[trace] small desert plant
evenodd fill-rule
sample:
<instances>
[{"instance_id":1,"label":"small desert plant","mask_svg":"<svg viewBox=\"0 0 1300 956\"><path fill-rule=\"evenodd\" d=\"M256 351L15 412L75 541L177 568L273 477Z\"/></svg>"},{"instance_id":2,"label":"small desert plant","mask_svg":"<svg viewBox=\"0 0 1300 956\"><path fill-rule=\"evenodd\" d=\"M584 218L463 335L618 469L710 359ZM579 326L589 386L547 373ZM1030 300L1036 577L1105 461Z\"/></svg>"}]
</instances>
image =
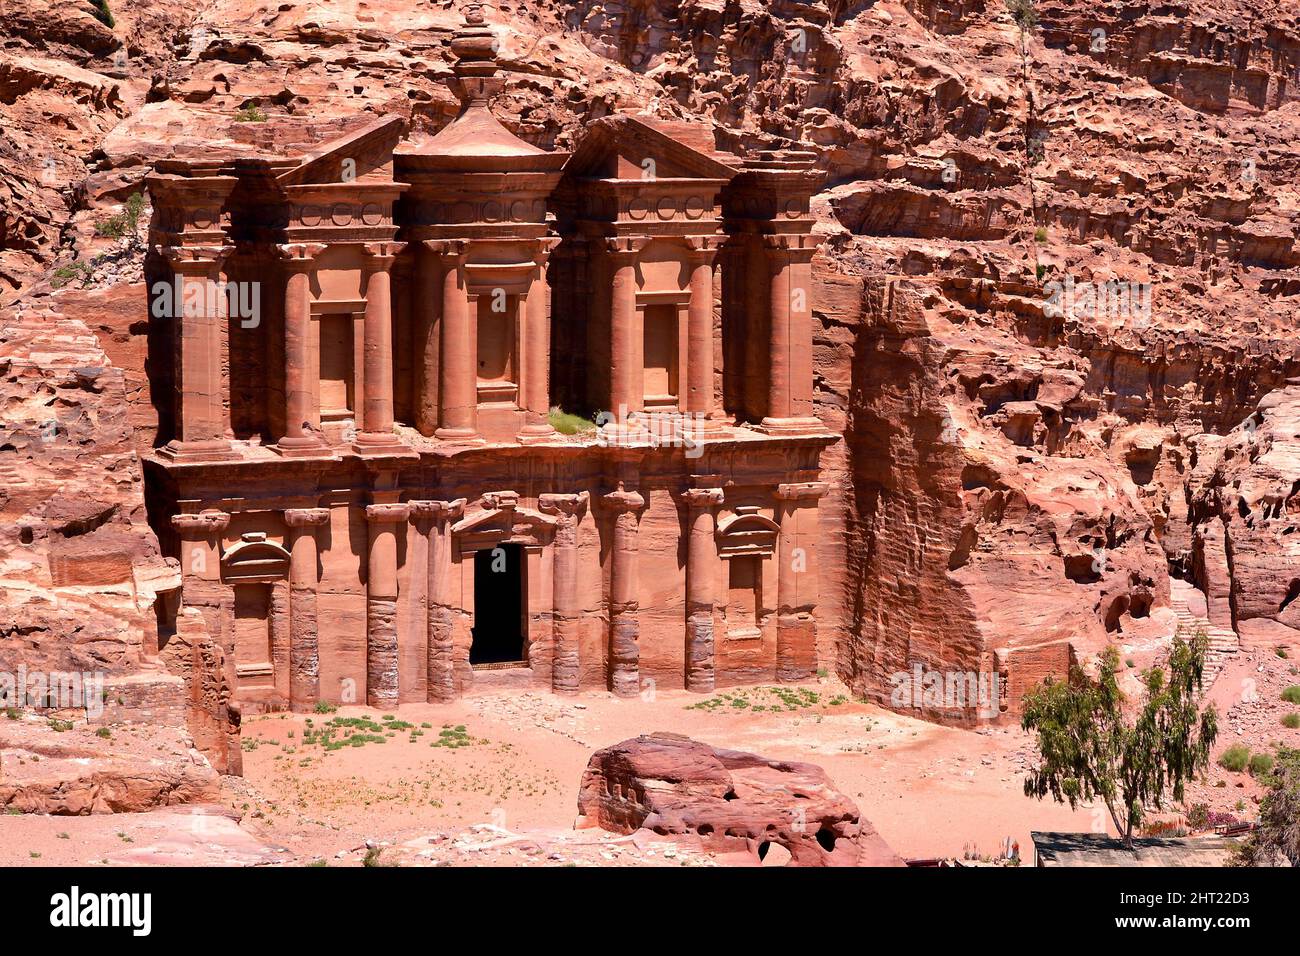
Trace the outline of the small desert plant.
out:
<instances>
[{"instance_id":1,"label":"small desert plant","mask_svg":"<svg viewBox=\"0 0 1300 956\"><path fill-rule=\"evenodd\" d=\"M1232 772L1242 772L1247 768L1250 762L1250 749L1242 745L1235 745L1228 748L1220 755L1218 762L1220 766Z\"/></svg>"},{"instance_id":2,"label":"small desert plant","mask_svg":"<svg viewBox=\"0 0 1300 956\"><path fill-rule=\"evenodd\" d=\"M267 121L267 114L254 104L250 104L237 111L234 117L235 122L248 122L261 123Z\"/></svg>"},{"instance_id":3,"label":"small desert plant","mask_svg":"<svg viewBox=\"0 0 1300 956\"><path fill-rule=\"evenodd\" d=\"M98 236L109 238L120 238L124 236L134 236L137 230L140 217L144 207L144 196L138 192L132 194L124 205L123 211L95 224L95 231Z\"/></svg>"},{"instance_id":4,"label":"small desert plant","mask_svg":"<svg viewBox=\"0 0 1300 956\"><path fill-rule=\"evenodd\" d=\"M381 847L373 847L368 849L363 859L363 867L379 867L385 865L381 863L380 858L383 851Z\"/></svg>"},{"instance_id":5,"label":"small desert plant","mask_svg":"<svg viewBox=\"0 0 1300 956\"><path fill-rule=\"evenodd\" d=\"M314 707L314 711L319 714L327 714L337 712L337 706L327 701L322 700L318 700Z\"/></svg>"},{"instance_id":6,"label":"small desert plant","mask_svg":"<svg viewBox=\"0 0 1300 956\"><path fill-rule=\"evenodd\" d=\"M106 727L101 727L96 730L96 736L105 739L111 739L112 735L110 728Z\"/></svg>"},{"instance_id":7,"label":"small desert plant","mask_svg":"<svg viewBox=\"0 0 1300 956\"><path fill-rule=\"evenodd\" d=\"M1286 702L1293 704L1300 704L1300 685L1292 685L1284 689L1281 695L1281 699Z\"/></svg>"},{"instance_id":8,"label":"small desert plant","mask_svg":"<svg viewBox=\"0 0 1300 956\"><path fill-rule=\"evenodd\" d=\"M1283 726L1289 729L1300 729L1300 713L1294 712L1290 712L1282 717L1281 722Z\"/></svg>"},{"instance_id":9,"label":"small desert plant","mask_svg":"<svg viewBox=\"0 0 1300 956\"><path fill-rule=\"evenodd\" d=\"M1288 659L1289 655L1288 650L1285 646L1278 645L1280 646L1275 647L1275 655L1280 658L1284 659Z\"/></svg>"},{"instance_id":10,"label":"small desert plant","mask_svg":"<svg viewBox=\"0 0 1300 956\"><path fill-rule=\"evenodd\" d=\"M1046 243L1048 238L1047 230L1043 227L1039 227L1035 230L1034 237L1036 242L1040 243Z\"/></svg>"},{"instance_id":11,"label":"small desert plant","mask_svg":"<svg viewBox=\"0 0 1300 956\"><path fill-rule=\"evenodd\" d=\"M1272 773L1274 762L1273 757L1267 754L1261 753L1257 753L1251 756L1249 764L1249 769L1252 776L1259 777L1265 777Z\"/></svg>"}]
</instances>

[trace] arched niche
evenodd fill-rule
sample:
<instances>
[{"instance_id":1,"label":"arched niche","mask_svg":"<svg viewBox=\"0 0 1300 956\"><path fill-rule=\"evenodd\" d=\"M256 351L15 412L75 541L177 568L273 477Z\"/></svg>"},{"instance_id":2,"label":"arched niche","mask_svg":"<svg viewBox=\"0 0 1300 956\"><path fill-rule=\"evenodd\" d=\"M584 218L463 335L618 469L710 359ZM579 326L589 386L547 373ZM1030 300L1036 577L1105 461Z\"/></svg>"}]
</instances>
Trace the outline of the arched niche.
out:
<instances>
[{"instance_id":1,"label":"arched niche","mask_svg":"<svg viewBox=\"0 0 1300 956\"><path fill-rule=\"evenodd\" d=\"M265 540L245 540L226 551L221 560L221 577L226 584L269 583L289 579L290 555L283 547Z\"/></svg>"}]
</instances>

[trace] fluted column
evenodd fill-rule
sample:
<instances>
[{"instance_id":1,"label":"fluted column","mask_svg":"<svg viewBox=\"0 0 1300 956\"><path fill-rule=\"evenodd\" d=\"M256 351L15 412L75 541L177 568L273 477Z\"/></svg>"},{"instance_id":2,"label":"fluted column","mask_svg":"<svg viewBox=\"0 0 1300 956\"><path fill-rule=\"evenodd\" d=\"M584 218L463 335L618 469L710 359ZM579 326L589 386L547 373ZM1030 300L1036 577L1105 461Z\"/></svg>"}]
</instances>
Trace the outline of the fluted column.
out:
<instances>
[{"instance_id":1,"label":"fluted column","mask_svg":"<svg viewBox=\"0 0 1300 956\"><path fill-rule=\"evenodd\" d=\"M578 566L577 529L588 502L588 492L574 494L544 494L539 497L539 508L545 513L556 515L558 522L554 539L553 584L553 658L552 679L553 691L558 694L574 694L579 690L580 660L579 655L581 610L578 593Z\"/></svg>"},{"instance_id":2,"label":"fluted column","mask_svg":"<svg viewBox=\"0 0 1300 956\"><path fill-rule=\"evenodd\" d=\"M812 313L811 263L819 240L806 234L764 236L769 266L770 337L768 409L761 426L769 432L819 430L819 422L813 415Z\"/></svg>"},{"instance_id":3,"label":"fluted column","mask_svg":"<svg viewBox=\"0 0 1300 956\"><path fill-rule=\"evenodd\" d=\"M291 711L302 712L310 710L320 698L318 618L317 606L318 590L318 551L317 530L328 522L331 513L325 508L286 509L283 520L289 530L291 562L290 566L289 653L289 695Z\"/></svg>"},{"instance_id":4,"label":"fluted column","mask_svg":"<svg viewBox=\"0 0 1300 956\"><path fill-rule=\"evenodd\" d=\"M357 450L365 452L376 452L403 447L394 433L391 270L396 256L404 247L405 243L377 242L366 245L368 275L365 292L363 401L361 429L356 441Z\"/></svg>"},{"instance_id":5,"label":"fluted column","mask_svg":"<svg viewBox=\"0 0 1300 956\"><path fill-rule=\"evenodd\" d=\"M526 311L524 331L523 393L520 404L526 411L526 421L519 435L520 442L553 436L554 430L549 421L550 398L549 383L550 349L551 345L549 300L550 292L547 276L549 256L559 240L551 237L540 240L534 259L537 268L530 284L526 299Z\"/></svg>"},{"instance_id":6,"label":"fluted column","mask_svg":"<svg viewBox=\"0 0 1300 956\"><path fill-rule=\"evenodd\" d=\"M310 364L313 359L311 348L311 302L310 281L316 258L327 247L322 244L299 243L277 246L285 271L284 320L284 375L285 431L276 447L280 454L287 457L298 457L326 453L328 449L319 433L319 405L311 386Z\"/></svg>"},{"instance_id":7,"label":"fluted column","mask_svg":"<svg viewBox=\"0 0 1300 956\"><path fill-rule=\"evenodd\" d=\"M719 561L716 537L716 508L723 502L723 491L718 488L688 489L682 496L688 508L689 533L687 555L686 686L688 690L701 693L711 693L715 686L715 608L717 597L717 566Z\"/></svg>"},{"instance_id":8,"label":"fluted column","mask_svg":"<svg viewBox=\"0 0 1300 956\"><path fill-rule=\"evenodd\" d=\"M407 520L410 507L404 503L377 503L366 506L369 537L367 590L367 654L366 699L369 706L395 706L399 701L398 666L398 643L396 609L398 593L396 525Z\"/></svg>"},{"instance_id":9,"label":"fluted column","mask_svg":"<svg viewBox=\"0 0 1300 956\"><path fill-rule=\"evenodd\" d=\"M224 260L233 250L232 246L169 246L161 250L171 266L174 278L170 318L179 325L177 365L178 404L175 421L176 438L161 451L164 456L179 460L220 460L238 457L226 436L221 358L223 343L222 332L226 303L221 271Z\"/></svg>"},{"instance_id":10,"label":"fluted column","mask_svg":"<svg viewBox=\"0 0 1300 956\"><path fill-rule=\"evenodd\" d=\"M644 362L642 330L637 318L636 292L637 288L636 273L638 258L649 239L621 237L607 240L607 250L611 273L610 358L610 410L619 426L625 426L627 413L643 411L644 389Z\"/></svg>"},{"instance_id":11,"label":"fluted column","mask_svg":"<svg viewBox=\"0 0 1300 956\"><path fill-rule=\"evenodd\" d=\"M453 639L455 612L448 599L452 544L449 524L464 514L466 499L411 501L411 519L424 525L427 536L427 627L426 666L427 700L434 703L450 702L456 698Z\"/></svg>"},{"instance_id":12,"label":"fluted column","mask_svg":"<svg viewBox=\"0 0 1300 956\"><path fill-rule=\"evenodd\" d=\"M814 615L818 594L816 551L819 534L816 502L829 491L826 482L804 482L779 485L776 496L779 503L779 553L777 611L777 652L776 677L782 681L799 681L812 677L817 667L816 627Z\"/></svg>"},{"instance_id":13,"label":"fluted column","mask_svg":"<svg viewBox=\"0 0 1300 956\"><path fill-rule=\"evenodd\" d=\"M691 271L688 322L687 386L682 411L698 416L702 425L707 423L713 415L716 405L714 374L714 269L716 256L723 238L716 236L701 236L687 238Z\"/></svg>"},{"instance_id":14,"label":"fluted column","mask_svg":"<svg viewBox=\"0 0 1300 956\"><path fill-rule=\"evenodd\" d=\"M615 515L611 555L611 576L609 606L610 634L609 663L610 688L618 698L635 696L639 690L639 611L637 574L639 513L646 503L638 492L624 490L620 484L619 490L603 496L603 502Z\"/></svg>"},{"instance_id":15,"label":"fluted column","mask_svg":"<svg viewBox=\"0 0 1300 956\"><path fill-rule=\"evenodd\" d=\"M443 271L440 358L440 424L435 433L439 439L454 441L471 440L477 438L477 357L474 353L474 317L470 313L465 267L469 244L462 240L430 241L426 245L441 254Z\"/></svg>"}]
</instances>

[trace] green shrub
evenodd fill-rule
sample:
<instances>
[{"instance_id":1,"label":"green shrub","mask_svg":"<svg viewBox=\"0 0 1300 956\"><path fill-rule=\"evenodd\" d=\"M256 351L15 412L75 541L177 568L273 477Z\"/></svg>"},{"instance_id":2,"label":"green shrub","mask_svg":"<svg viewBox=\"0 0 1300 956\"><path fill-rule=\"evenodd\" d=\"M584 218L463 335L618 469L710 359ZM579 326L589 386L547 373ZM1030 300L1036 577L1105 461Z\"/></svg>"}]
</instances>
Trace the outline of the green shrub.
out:
<instances>
[{"instance_id":1,"label":"green shrub","mask_svg":"<svg viewBox=\"0 0 1300 956\"><path fill-rule=\"evenodd\" d=\"M1047 230L1043 227L1039 227L1035 230L1034 237L1035 241L1041 244L1047 242L1048 236Z\"/></svg>"},{"instance_id":2,"label":"green shrub","mask_svg":"<svg viewBox=\"0 0 1300 956\"><path fill-rule=\"evenodd\" d=\"M1294 712L1290 712L1282 717L1281 721L1284 727L1291 729L1300 729L1300 713Z\"/></svg>"},{"instance_id":3,"label":"green shrub","mask_svg":"<svg viewBox=\"0 0 1300 956\"><path fill-rule=\"evenodd\" d=\"M1267 776L1273 772L1274 761L1272 756L1264 753L1256 753L1250 758L1249 769L1252 776L1259 777Z\"/></svg>"},{"instance_id":4,"label":"green shrub","mask_svg":"<svg viewBox=\"0 0 1300 956\"><path fill-rule=\"evenodd\" d=\"M594 422L579 415L565 412L557 406L550 409L548 419L553 428L562 435L575 435L595 430L598 426Z\"/></svg>"},{"instance_id":5,"label":"green shrub","mask_svg":"<svg viewBox=\"0 0 1300 956\"><path fill-rule=\"evenodd\" d=\"M255 105L250 105L238 110L234 117L235 122L252 122L259 123L267 121L267 114Z\"/></svg>"},{"instance_id":6,"label":"green shrub","mask_svg":"<svg viewBox=\"0 0 1300 956\"><path fill-rule=\"evenodd\" d=\"M314 709L317 714L324 714L333 713L337 710L337 706L324 700L318 700L315 705Z\"/></svg>"},{"instance_id":7,"label":"green shrub","mask_svg":"<svg viewBox=\"0 0 1300 956\"><path fill-rule=\"evenodd\" d=\"M1300 704L1300 685L1290 685L1281 694L1281 700L1294 704Z\"/></svg>"},{"instance_id":8,"label":"green shrub","mask_svg":"<svg viewBox=\"0 0 1300 956\"><path fill-rule=\"evenodd\" d=\"M95 233L101 237L112 238L120 238L124 236L134 236L137 230L140 216L144 206L143 194L135 193L129 197L124 206L123 211L107 219L96 222L95 227Z\"/></svg>"},{"instance_id":9,"label":"green shrub","mask_svg":"<svg viewBox=\"0 0 1300 956\"><path fill-rule=\"evenodd\" d=\"M1217 760L1220 766L1232 772L1241 772L1247 768L1250 762L1250 749L1242 745L1235 745L1226 749Z\"/></svg>"}]
</instances>

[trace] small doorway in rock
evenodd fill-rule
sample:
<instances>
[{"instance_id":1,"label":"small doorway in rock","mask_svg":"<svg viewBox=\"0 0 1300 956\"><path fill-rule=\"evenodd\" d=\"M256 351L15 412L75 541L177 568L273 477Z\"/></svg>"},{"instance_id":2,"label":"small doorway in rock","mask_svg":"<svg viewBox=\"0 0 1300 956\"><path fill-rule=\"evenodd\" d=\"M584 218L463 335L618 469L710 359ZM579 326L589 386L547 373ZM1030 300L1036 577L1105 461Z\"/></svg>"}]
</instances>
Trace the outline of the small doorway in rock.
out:
<instances>
[{"instance_id":1,"label":"small doorway in rock","mask_svg":"<svg viewBox=\"0 0 1300 956\"><path fill-rule=\"evenodd\" d=\"M501 544L494 547L477 551L474 558L474 622L469 662L476 666L523 664L526 632L524 591L525 585L524 550L520 544Z\"/></svg>"}]
</instances>

